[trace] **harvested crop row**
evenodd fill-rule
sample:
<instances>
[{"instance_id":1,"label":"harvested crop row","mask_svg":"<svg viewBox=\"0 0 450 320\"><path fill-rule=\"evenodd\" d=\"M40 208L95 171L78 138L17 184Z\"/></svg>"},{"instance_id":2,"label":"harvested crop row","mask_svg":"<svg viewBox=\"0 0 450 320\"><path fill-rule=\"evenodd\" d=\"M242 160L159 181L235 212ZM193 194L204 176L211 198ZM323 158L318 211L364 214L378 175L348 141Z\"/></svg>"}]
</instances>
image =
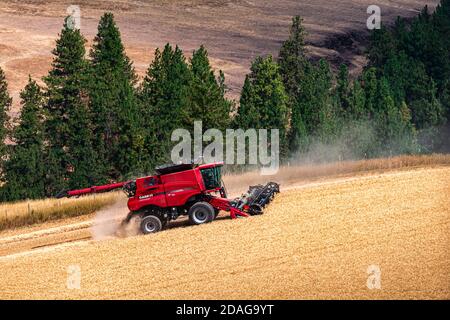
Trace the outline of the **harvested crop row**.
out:
<instances>
[{"instance_id":1,"label":"harvested crop row","mask_svg":"<svg viewBox=\"0 0 450 320\"><path fill-rule=\"evenodd\" d=\"M450 298L450 207L448 201L450 190L450 167L414 170L349 180L343 182L287 191L278 196L263 216L237 220L223 220L199 227L175 228L155 235L104 241L80 247L69 247L62 251L49 252L1 261L2 277L1 298L162 298L172 299L265 298ZM368 266L378 266L381 271L381 289L368 290ZM81 289L68 290L67 282L72 274L67 272L70 265L79 266L81 273Z\"/></svg>"}]
</instances>

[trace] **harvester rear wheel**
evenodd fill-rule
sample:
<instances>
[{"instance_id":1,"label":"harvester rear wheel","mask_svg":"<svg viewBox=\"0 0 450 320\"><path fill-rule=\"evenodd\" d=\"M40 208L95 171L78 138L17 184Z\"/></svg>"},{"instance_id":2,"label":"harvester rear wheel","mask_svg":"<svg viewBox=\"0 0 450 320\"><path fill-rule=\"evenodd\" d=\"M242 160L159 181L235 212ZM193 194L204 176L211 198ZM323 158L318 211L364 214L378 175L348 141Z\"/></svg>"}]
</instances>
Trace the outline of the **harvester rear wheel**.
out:
<instances>
[{"instance_id":1,"label":"harvester rear wheel","mask_svg":"<svg viewBox=\"0 0 450 320\"><path fill-rule=\"evenodd\" d=\"M189 213L189 219L192 224L198 225L211 222L215 217L215 211L211 204L210 204L206 202L198 202L193 205L189 210L188 215Z\"/></svg>"},{"instance_id":2,"label":"harvester rear wheel","mask_svg":"<svg viewBox=\"0 0 450 320\"><path fill-rule=\"evenodd\" d=\"M141 220L140 227L143 234L146 234L155 233L161 230L163 226L160 218L154 215L148 215Z\"/></svg>"}]
</instances>

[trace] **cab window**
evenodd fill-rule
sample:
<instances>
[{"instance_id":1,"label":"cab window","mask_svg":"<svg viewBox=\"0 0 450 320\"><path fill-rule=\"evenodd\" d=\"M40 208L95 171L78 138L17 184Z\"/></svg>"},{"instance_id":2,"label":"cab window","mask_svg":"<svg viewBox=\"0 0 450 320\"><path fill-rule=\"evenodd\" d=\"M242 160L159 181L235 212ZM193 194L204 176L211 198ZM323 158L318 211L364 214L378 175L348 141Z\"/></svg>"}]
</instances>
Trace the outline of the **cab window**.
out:
<instances>
[{"instance_id":1,"label":"cab window","mask_svg":"<svg viewBox=\"0 0 450 320\"><path fill-rule=\"evenodd\" d=\"M154 177L149 177L144 180L144 187L150 187L158 184L158 182L156 178Z\"/></svg>"}]
</instances>

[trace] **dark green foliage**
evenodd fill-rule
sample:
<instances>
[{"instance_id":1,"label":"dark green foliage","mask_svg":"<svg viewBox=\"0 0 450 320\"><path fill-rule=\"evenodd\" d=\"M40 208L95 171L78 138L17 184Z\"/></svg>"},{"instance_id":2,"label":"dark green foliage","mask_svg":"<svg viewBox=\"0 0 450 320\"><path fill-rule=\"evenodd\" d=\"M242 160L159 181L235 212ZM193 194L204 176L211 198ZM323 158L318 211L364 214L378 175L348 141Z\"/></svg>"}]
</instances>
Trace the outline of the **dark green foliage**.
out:
<instances>
[{"instance_id":1,"label":"dark green foliage","mask_svg":"<svg viewBox=\"0 0 450 320\"><path fill-rule=\"evenodd\" d=\"M361 83L358 79L354 81L349 94L349 106L347 114L347 119L363 119L366 115L366 111L365 107L366 103L366 96L364 90L361 85Z\"/></svg>"},{"instance_id":2,"label":"dark green foliage","mask_svg":"<svg viewBox=\"0 0 450 320\"><path fill-rule=\"evenodd\" d=\"M235 120L235 127L244 129L245 130L250 128L259 129L279 129L280 145L280 151L282 155L286 153L286 145L287 105L288 100L278 66L273 60L271 56L264 57L259 57L254 60L251 67L251 72L246 78L240 101L240 105Z\"/></svg>"},{"instance_id":3,"label":"dark green foliage","mask_svg":"<svg viewBox=\"0 0 450 320\"><path fill-rule=\"evenodd\" d=\"M89 86L90 106L93 127L94 141L93 145L98 158L98 167L104 180L109 177L117 179L132 172L140 172L144 166L140 157L143 150L142 139L142 133L138 107L134 92L134 85L136 81L136 76L131 62L125 53L118 28L111 13L106 13L101 17L98 27L98 32L94 40L93 48L90 53L91 61L91 69Z\"/></svg>"},{"instance_id":4,"label":"dark green foliage","mask_svg":"<svg viewBox=\"0 0 450 320\"><path fill-rule=\"evenodd\" d=\"M397 105L405 102L411 111L411 122L418 131L424 131L427 136L427 141L434 141L437 146L446 142L430 137L434 133L439 136L440 127L448 122L446 95L448 83L450 76L450 43L448 35L450 28L450 4L448 0L442 0L435 12L431 14L426 6L416 18L409 22L399 17L393 28L383 28L373 33L368 54L371 66L376 68L377 76L384 76L388 81ZM430 151L434 149L433 144L427 143L425 150Z\"/></svg>"},{"instance_id":5,"label":"dark green foliage","mask_svg":"<svg viewBox=\"0 0 450 320\"><path fill-rule=\"evenodd\" d=\"M224 130L229 127L232 103L224 97L225 93L224 74L220 71L218 80L215 78L214 73L209 62L207 51L202 45L198 50L194 51L193 55L190 62L190 69L192 74L192 78L190 91L191 107L190 113L191 121L202 120L204 131L213 128Z\"/></svg>"},{"instance_id":6,"label":"dark green foliage","mask_svg":"<svg viewBox=\"0 0 450 320\"><path fill-rule=\"evenodd\" d=\"M8 134L8 123L9 119L8 112L10 108L12 103L12 99L9 95L5 75L2 69L0 67L0 176L2 171L2 163L6 154L7 150L5 143L5 140Z\"/></svg>"},{"instance_id":7,"label":"dark green foliage","mask_svg":"<svg viewBox=\"0 0 450 320\"><path fill-rule=\"evenodd\" d=\"M336 96L338 108L339 112L344 116L350 113L352 110L350 110L351 101L350 100L350 83L348 67L346 65L342 64L340 67L337 79L336 90Z\"/></svg>"},{"instance_id":8,"label":"dark green foliage","mask_svg":"<svg viewBox=\"0 0 450 320\"><path fill-rule=\"evenodd\" d=\"M53 52L54 57L51 70L44 80L47 86L47 101L45 105L46 117L45 125L46 147L45 161L46 177L46 195L52 195L66 188L77 188L91 185L96 179L96 155L92 147L92 128L88 111L87 80L87 62L84 57L85 53L84 45L86 40L82 36L79 30L70 28L68 17L61 32L60 37L56 42L56 47Z\"/></svg>"},{"instance_id":9,"label":"dark green foliage","mask_svg":"<svg viewBox=\"0 0 450 320\"><path fill-rule=\"evenodd\" d=\"M390 155L402 153L410 153L414 151L415 141L414 131L410 123L411 117L408 106L404 103L397 105L392 95L388 80L385 78L381 78L378 83L378 93L375 110L372 118L374 119L377 130L377 148L374 148L374 155L378 154L383 155Z\"/></svg>"},{"instance_id":10,"label":"dark green foliage","mask_svg":"<svg viewBox=\"0 0 450 320\"><path fill-rule=\"evenodd\" d=\"M417 127L418 129L427 128L444 124L445 115L445 111L440 101L437 96L437 90L434 80L433 82L432 78L425 88L426 92L423 96L415 100L411 104L412 116L413 122Z\"/></svg>"},{"instance_id":11,"label":"dark green foliage","mask_svg":"<svg viewBox=\"0 0 450 320\"><path fill-rule=\"evenodd\" d=\"M45 166L43 153L44 139L43 114L42 110L43 96L40 88L35 81L30 78L28 83L21 93L21 114L17 126L12 130L11 139L14 144L11 148L11 154L4 166L5 170L4 185L1 191L1 199L10 201L28 198L31 199L41 198L45 195L44 182L44 178Z\"/></svg>"},{"instance_id":12,"label":"dark green foliage","mask_svg":"<svg viewBox=\"0 0 450 320\"><path fill-rule=\"evenodd\" d=\"M192 82L192 73L186 62L182 50L177 46L174 50L168 43L162 52L158 49L156 50L155 57L148 70L141 87L140 94L140 102L142 106L142 116L145 121L144 127L146 140L145 144L145 148L150 160L149 165L153 166L159 163L164 163L170 159L170 152L174 142L171 142L171 135L174 130L180 128L185 128L189 130L193 128L191 109L190 87Z\"/></svg>"},{"instance_id":13,"label":"dark green foliage","mask_svg":"<svg viewBox=\"0 0 450 320\"><path fill-rule=\"evenodd\" d=\"M304 27L302 25L302 20L299 16L295 16L292 20L292 25L290 29L290 33L288 39L284 41L279 52L278 63L280 67L280 71L288 98L288 114L290 114L290 129L287 135L288 147L291 152L295 152L305 147L307 136L305 121L301 104L304 100L309 82L308 71L312 68L306 56L305 40L306 34Z\"/></svg>"},{"instance_id":14,"label":"dark green foliage","mask_svg":"<svg viewBox=\"0 0 450 320\"><path fill-rule=\"evenodd\" d=\"M299 16L295 16L292 20L292 25L290 31L289 38L285 41L283 43L279 52L278 63L280 67L280 71L287 94L294 99L297 97L301 90L301 83L304 77L305 67L309 62L306 56L305 39L306 33L302 24L303 20Z\"/></svg>"},{"instance_id":15,"label":"dark green foliage","mask_svg":"<svg viewBox=\"0 0 450 320\"><path fill-rule=\"evenodd\" d=\"M317 65L307 64L304 73L301 93L297 99L297 105L301 115L301 118L304 123L305 131L308 139L315 138L327 140L334 134L334 130L336 113L333 104L331 93L333 76L331 72L329 64L325 60L321 60ZM308 145L301 146L303 150L308 149Z\"/></svg>"},{"instance_id":16,"label":"dark green foliage","mask_svg":"<svg viewBox=\"0 0 450 320\"><path fill-rule=\"evenodd\" d=\"M370 62L370 66L375 67L380 67L384 66L387 61L395 52L397 43L396 45L395 39L390 31L383 25L380 29L376 29L372 32L369 44L369 47L367 55Z\"/></svg>"}]
</instances>

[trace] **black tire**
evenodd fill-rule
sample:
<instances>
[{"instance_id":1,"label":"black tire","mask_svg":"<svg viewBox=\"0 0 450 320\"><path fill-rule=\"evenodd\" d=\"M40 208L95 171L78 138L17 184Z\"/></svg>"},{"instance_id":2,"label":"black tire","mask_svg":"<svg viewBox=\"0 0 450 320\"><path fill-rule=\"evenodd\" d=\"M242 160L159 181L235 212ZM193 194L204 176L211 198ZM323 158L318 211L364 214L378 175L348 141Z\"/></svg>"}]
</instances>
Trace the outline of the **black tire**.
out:
<instances>
[{"instance_id":1,"label":"black tire","mask_svg":"<svg viewBox=\"0 0 450 320\"><path fill-rule=\"evenodd\" d=\"M156 216L152 215L149 215L144 217L141 221L140 226L141 232L144 234L149 234L159 232L162 228L163 226L160 218Z\"/></svg>"},{"instance_id":2,"label":"black tire","mask_svg":"<svg viewBox=\"0 0 450 320\"><path fill-rule=\"evenodd\" d=\"M215 219L215 211L214 209L209 203L205 202L198 202L193 205L189 210L188 215L189 213L189 219L192 224L197 225L208 223Z\"/></svg>"},{"instance_id":3,"label":"black tire","mask_svg":"<svg viewBox=\"0 0 450 320\"><path fill-rule=\"evenodd\" d=\"M263 209L258 204L254 204L250 206L249 211L250 215L255 216L255 215L259 215L263 214Z\"/></svg>"}]
</instances>

